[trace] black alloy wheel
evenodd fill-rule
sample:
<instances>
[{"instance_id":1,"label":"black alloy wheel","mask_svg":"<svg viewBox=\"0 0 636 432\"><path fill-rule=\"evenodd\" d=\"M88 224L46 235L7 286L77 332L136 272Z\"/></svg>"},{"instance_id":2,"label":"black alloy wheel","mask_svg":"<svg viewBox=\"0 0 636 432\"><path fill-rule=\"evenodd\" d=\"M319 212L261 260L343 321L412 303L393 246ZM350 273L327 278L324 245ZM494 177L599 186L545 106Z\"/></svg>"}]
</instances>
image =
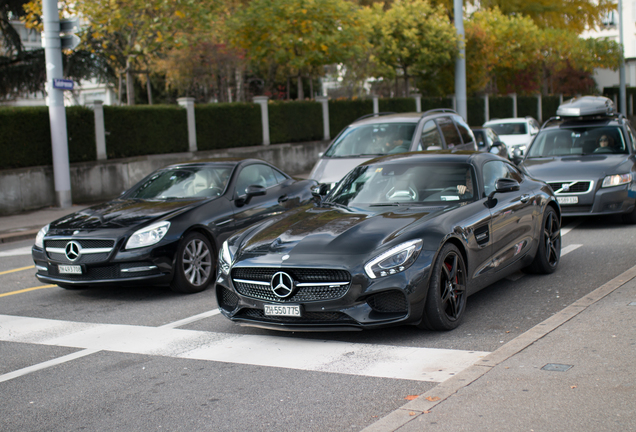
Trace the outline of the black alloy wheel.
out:
<instances>
[{"instance_id":1,"label":"black alloy wheel","mask_svg":"<svg viewBox=\"0 0 636 432\"><path fill-rule=\"evenodd\" d=\"M176 265L174 278L171 285L171 290L182 293L194 293L202 291L206 289L215 274L215 257L209 240L202 234L194 232L186 236L179 246L177 253Z\"/></svg>"},{"instance_id":2,"label":"black alloy wheel","mask_svg":"<svg viewBox=\"0 0 636 432\"><path fill-rule=\"evenodd\" d=\"M524 270L530 273L548 274L553 273L556 269L560 260L561 248L561 244L560 221L554 209L548 205L544 214L542 228L540 234L539 245L533 262Z\"/></svg>"},{"instance_id":3,"label":"black alloy wheel","mask_svg":"<svg viewBox=\"0 0 636 432\"><path fill-rule=\"evenodd\" d=\"M466 266L462 255L458 248L451 243L447 243L440 252L434 265L424 312L423 320L419 327L441 331L454 329L461 323L466 306L467 294L466 288L467 282Z\"/></svg>"}]
</instances>

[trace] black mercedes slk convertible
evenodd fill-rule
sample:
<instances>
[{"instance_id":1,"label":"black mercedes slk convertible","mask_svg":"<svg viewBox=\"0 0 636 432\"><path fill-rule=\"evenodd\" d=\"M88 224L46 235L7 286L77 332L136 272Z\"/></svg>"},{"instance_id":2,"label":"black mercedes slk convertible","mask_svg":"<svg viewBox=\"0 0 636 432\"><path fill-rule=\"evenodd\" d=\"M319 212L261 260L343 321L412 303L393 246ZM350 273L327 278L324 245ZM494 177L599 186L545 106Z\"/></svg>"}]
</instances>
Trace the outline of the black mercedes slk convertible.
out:
<instances>
[{"instance_id":1,"label":"black mercedes slk convertible","mask_svg":"<svg viewBox=\"0 0 636 432\"><path fill-rule=\"evenodd\" d=\"M413 324L425 329L448 330L458 327L463 317L469 295L520 269L538 273L552 273L559 263L561 246L560 227L560 208L550 186L527 176L508 161L490 153L439 151L401 154L374 159L355 168L327 194L328 187L314 188L315 202L289 211L241 231L224 242L220 250L216 286L217 301L223 315L240 324L272 329L300 331L351 330L401 324Z\"/></svg>"}]
</instances>

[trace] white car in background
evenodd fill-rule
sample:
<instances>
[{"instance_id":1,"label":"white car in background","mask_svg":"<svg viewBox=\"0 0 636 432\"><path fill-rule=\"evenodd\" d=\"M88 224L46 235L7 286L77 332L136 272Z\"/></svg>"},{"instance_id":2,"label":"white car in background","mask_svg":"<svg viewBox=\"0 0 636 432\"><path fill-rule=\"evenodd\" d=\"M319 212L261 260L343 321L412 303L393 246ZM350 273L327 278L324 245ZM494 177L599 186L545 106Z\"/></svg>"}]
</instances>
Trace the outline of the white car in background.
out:
<instances>
[{"instance_id":1,"label":"white car in background","mask_svg":"<svg viewBox=\"0 0 636 432\"><path fill-rule=\"evenodd\" d=\"M492 128L498 134L501 141L505 143L508 148L509 159L518 164L524 156L527 148L534 137L539 131L540 127L539 123L533 117L525 117L522 118L493 119L483 124L482 126Z\"/></svg>"}]
</instances>

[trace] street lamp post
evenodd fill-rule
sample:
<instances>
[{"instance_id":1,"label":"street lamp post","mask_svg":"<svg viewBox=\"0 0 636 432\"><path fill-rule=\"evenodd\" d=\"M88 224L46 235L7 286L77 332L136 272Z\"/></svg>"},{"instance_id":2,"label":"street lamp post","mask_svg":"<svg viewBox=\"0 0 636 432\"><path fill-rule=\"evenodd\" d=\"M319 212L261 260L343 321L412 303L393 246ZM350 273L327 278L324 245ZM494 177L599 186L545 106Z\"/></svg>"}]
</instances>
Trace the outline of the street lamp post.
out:
<instances>
[{"instance_id":1,"label":"street lamp post","mask_svg":"<svg viewBox=\"0 0 636 432\"><path fill-rule=\"evenodd\" d=\"M57 4L57 0L43 0L43 10L45 57L47 81L46 85L48 100L52 146L54 181L56 197L56 204L61 208L67 208L72 206L68 144L63 89L54 88L54 80L63 78L63 70L60 33L60 23Z\"/></svg>"},{"instance_id":2,"label":"street lamp post","mask_svg":"<svg viewBox=\"0 0 636 432\"><path fill-rule=\"evenodd\" d=\"M626 91L625 66L624 46L623 33L623 19L622 0L618 0L619 31L619 41L621 48L621 61L619 69L619 108L621 113L627 116Z\"/></svg>"},{"instance_id":3,"label":"street lamp post","mask_svg":"<svg viewBox=\"0 0 636 432\"><path fill-rule=\"evenodd\" d=\"M463 18L463 0L454 0L454 21L457 33L460 38L460 47L458 56L456 60L455 71L455 88L456 104L458 113L467 121L467 107L466 84L466 71L465 48Z\"/></svg>"}]
</instances>

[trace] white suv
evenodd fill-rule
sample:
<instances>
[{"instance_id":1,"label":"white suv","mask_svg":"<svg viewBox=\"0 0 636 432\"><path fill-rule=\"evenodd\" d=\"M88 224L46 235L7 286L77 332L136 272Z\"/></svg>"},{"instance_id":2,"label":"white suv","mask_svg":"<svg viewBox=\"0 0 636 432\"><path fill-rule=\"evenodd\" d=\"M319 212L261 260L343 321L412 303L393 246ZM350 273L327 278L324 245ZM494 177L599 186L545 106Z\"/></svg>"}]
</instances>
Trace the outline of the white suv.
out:
<instances>
[{"instance_id":1,"label":"white suv","mask_svg":"<svg viewBox=\"0 0 636 432\"><path fill-rule=\"evenodd\" d=\"M494 119L487 122L482 126L492 128L499 136L502 142L504 142L508 148L509 158L516 163L520 162L525 154L527 148L534 136L538 133L540 126L536 119L530 117L518 118Z\"/></svg>"}]
</instances>

